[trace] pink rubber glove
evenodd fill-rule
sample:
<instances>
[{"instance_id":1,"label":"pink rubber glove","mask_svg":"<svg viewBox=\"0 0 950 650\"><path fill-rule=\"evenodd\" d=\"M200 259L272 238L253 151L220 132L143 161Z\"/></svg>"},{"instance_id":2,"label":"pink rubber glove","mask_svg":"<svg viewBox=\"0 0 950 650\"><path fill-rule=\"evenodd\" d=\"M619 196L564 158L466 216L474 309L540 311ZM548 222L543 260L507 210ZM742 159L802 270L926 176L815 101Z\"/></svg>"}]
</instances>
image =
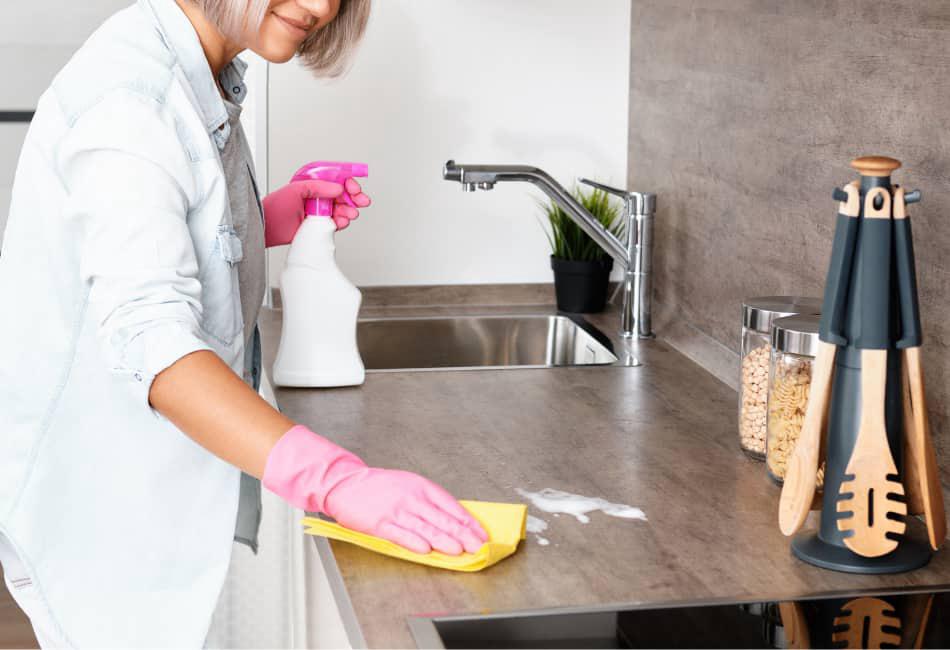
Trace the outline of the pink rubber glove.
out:
<instances>
[{"instance_id":1,"label":"pink rubber glove","mask_svg":"<svg viewBox=\"0 0 950 650\"><path fill-rule=\"evenodd\" d=\"M347 528L386 539L418 553L427 553L434 549L450 555L477 551L488 537L481 525L442 487L414 473L369 467L360 458L301 425L297 425L284 434L269 453L262 482L265 487L295 506L308 511L325 513Z\"/></svg>"},{"instance_id":2,"label":"pink rubber glove","mask_svg":"<svg viewBox=\"0 0 950 650\"><path fill-rule=\"evenodd\" d=\"M345 186L333 182L318 180L292 182L269 194L262 201L264 211L265 231L265 247L290 244L305 216L304 201L308 199L325 198L336 198L332 217L338 230L345 228L360 215L358 209L346 204L341 196ZM371 202L368 196L362 192L361 187L355 179L346 179L345 188L356 205L361 208L369 206Z\"/></svg>"}]
</instances>

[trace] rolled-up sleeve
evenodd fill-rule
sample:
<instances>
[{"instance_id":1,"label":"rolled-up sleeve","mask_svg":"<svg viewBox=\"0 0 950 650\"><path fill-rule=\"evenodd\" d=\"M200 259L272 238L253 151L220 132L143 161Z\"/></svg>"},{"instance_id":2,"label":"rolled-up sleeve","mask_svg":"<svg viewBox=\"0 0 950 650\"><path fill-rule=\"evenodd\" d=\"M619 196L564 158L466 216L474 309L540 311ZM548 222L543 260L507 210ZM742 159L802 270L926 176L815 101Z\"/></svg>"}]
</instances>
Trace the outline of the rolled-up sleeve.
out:
<instances>
[{"instance_id":1,"label":"rolled-up sleeve","mask_svg":"<svg viewBox=\"0 0 950 650\"><path fill-rule=\"evenodd\" d=\"M151 407L148 396L154 377L185 355L200 350L211 350L201 332L202 303L197 260L186 217L197 199L189 157L178 136L175 120L159 101L125 90L113 92L77 119L58 151L57 165L67 195L65 217L76 231L80 277L88 288L88 307L98 326L98 335L108 367L127 383L136 399L158 417L162 416Z\"/></svg>"}]
</instances>

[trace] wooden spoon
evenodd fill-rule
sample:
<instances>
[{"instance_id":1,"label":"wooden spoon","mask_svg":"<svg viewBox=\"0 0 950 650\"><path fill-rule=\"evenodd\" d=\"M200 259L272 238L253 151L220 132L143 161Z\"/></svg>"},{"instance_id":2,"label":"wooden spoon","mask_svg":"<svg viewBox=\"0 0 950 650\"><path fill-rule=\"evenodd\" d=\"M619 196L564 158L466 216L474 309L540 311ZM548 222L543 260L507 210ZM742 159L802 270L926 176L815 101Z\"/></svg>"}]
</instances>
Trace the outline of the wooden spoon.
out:
<instances>
[{"instance_id":1,"label":"wooden spoon","mask_svg":"<svg viewBox=\"0 0 950 650\"><path fill-rule=\"evenodd\" d=\"M810 510L819 508L821 501L816 492L818 466L825 450L825 435L837 344L848 344L841 332L847 290L850 280L854 244L860 207L859 186L856 181L835 192L835 196L841 198L828 272L826 278L818 350L812 372L812 380L803 426L787 465L779 507L779 523L781 531L788 537L798 531L804 523Z\"/></svg>"},{"instance_id":2,"label":"wooden spoon","mask_svg":"<svg viewBox=\"0 0 950 650\"><path fill-rule=\"evenodd\" d=\"M812 380L802 428L787 467L779 507L779 526L785 536L794 534L803 524L809 512L815 494L821 439L825 429L832 382L836 345L819 340L817 356L812 371Z\"/></svg>"},{"instance_id":3,"label":"wooden spoon","mask_svg":"<svg viewBox=\"0 0 950 650\"><path fill-rule=\"evenodd\" d=\"M786 648L797 650L803 650L811 647L810 636L807 622L801 605L794 601L784 601L779 603L779 614L785 632Z\"/></svg>"}]
</instances>

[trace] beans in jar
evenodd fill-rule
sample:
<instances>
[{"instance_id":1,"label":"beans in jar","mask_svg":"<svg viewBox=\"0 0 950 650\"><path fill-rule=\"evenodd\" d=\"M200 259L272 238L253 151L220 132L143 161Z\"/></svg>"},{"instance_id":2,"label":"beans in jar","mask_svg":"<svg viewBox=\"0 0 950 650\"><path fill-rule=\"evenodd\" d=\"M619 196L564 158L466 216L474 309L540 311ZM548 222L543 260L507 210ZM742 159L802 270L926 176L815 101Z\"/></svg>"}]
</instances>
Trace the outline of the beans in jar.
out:
<instances>
[{"instance_id":1,"label":"beans in jar","mask_svg":"<svg viewBox=\"0 0 950 650\"><path fill-rule=\"evenodd\" d=\"M751 350L742 360L741 377L741 403L739 428L740 432L740 442L745 450L764 455L766 451L767 403L769 372L769 345L762 345Z\"/></svg>"}]
</instances>

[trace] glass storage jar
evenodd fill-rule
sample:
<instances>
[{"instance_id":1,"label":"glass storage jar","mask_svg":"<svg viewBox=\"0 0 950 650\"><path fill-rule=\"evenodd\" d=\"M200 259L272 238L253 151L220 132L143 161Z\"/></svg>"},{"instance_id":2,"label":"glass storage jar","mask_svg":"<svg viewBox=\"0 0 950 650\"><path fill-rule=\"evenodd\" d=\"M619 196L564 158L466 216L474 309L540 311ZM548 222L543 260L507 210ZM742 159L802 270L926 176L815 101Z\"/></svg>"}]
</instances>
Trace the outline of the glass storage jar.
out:
<instances>
[{"instance_id":1,"label":"glass storage jar","mask_svg":"<svg viewBox=\"0 0 950 650\"><path fill-rule=\"evenodd\" d=\"M767 407L771 326L775 319L800 314L820 314L821 299L789 296L771 296L747 299L743 302L741 339L740 343L741 369L739 392L739 416L738 425L740 448L755 459L764 459L766 455Z\"/></svg>"},{"instance_id":2,"label":"glass storage jar","mask_svg":"<svg viewBox=\"0 0 950 650\"><path fill-rule=\"evenodd\" d=\"M772 328L768 395L767 453L766 464L769 476L779 484L783 482L788 462L799 438L806 411L814 362L819 342L819 315L798 315L774 320ZM822 477L819 472L819 486Z\"/></svg>"}]
</instances>

